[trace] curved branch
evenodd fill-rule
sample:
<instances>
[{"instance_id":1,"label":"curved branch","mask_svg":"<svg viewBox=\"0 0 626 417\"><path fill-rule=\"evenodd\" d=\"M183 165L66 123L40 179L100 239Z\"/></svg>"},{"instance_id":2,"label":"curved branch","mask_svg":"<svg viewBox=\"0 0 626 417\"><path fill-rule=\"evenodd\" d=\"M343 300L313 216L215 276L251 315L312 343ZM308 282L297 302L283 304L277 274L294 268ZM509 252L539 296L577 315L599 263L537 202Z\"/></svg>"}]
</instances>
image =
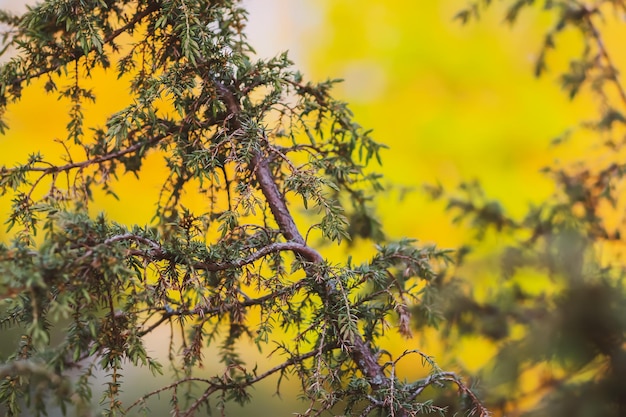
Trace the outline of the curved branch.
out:
<instances>
[{"instance_id":1,"label":"curved branch","mask_svg":"<svg viewBox=\"0 0 626 417\"><path fill-rule=\"evenodd\" d=\"M300 255L307 259L312 259L321 258L321 255L316 251L310 247L304 244L292 242L278 242L263 247L259 249L253 254L243 259L231 262L221 263L197 263L193 266L199 269L203 269L209 271L218 271L233 268L238 268L251 263L271 253L286 251L290 251Z\"/></svg>"},{"instance_id":2,"label":"curved branch","mask_svg":"<svg viewBox=\"0 0 626 417\"><path fill-rule=\"evenodd\" d=\"M307 245L291 242L278 242L270 244L259 249L249 256L238 260L227 262L197 262L190 265L196 269L199 269L214 272L235 268L240 268L246 265L251 264L265 256L275 252L290 251L307 258L322 257L319 253ZM141 238L133 235L129 235L123 238L117 240L127 240L146 241L153 248L148 252L135 249L130 251L129 254L139 256L147 257L151 260L171 260L174 258L162 249L158 243L145 238Z\"/></svg>"},{"instance_id":3,"label":"curved branch","mask_svg":"<svg viewBox=\"0 0 626 417\"><path fill-rule=\"evenodd\" d=\"M292 242L276 242L260 248L252 254L244 258L238 260L227 262L205 262L201 261L191 264L192 268L215 272L235 268L240 268L246 265L251 264L265 256L273 253L285 251L290 251L300 255L306 258L321 258L320 254L312 248L304 244ZM101 243L91 248L78 259L85 259L92 255L96 246L107 246L117 242L126 241L134 241L149 246L150 250L146 252L138 249L131 249L128 253L129 255L140 256L154 261L163 260L172 260L173 256L165 251L158 242L145 237L130 233L126 233L108 238Z\"/></svg>"},{"instance_id":4,"label":"curved branch","mask_svg":"<svg viewBox=\"0 0 626 417\"><path fill-rule=\"evenodd\" d=\"M152 146L168 136L168 134L165 134L156 136L145 142L139 142L124 149L97 157L78 162L69 163L64 165L47 167L32 167L28 168L20 167L5 169L0 173L9 173L22 170L26 172L41 172L45 174L52 174L62 172L66 172L78 168L84 168L88 166L105 162L116 159L133 152L137 151L143 147L148 146Z\"/></svg>"}]
</instances>

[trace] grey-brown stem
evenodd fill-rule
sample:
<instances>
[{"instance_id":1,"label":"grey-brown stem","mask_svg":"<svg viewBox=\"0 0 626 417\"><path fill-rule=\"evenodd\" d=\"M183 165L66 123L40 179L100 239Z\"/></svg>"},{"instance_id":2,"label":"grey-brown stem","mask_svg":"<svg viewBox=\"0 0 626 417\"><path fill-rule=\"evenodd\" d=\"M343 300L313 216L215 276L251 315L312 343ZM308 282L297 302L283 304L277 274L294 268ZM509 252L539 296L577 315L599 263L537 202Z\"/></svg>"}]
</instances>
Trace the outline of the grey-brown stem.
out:
<instances>
[{"instance_id":1,"label":"grey-brown stem","mask_svg":"<svg viewBox=\"0 0 626 417\"><path fill-rule=\"evenodd\" d=\"M306 245L304 240L296 225L284 199L277 186L266 158L258 151L251 161L251 169L255 174L260 187L267 201L273 215L284 237L289 241ZM390 383L376 357L374 353L363 339L354 335L353 341L347 343L350 347L350 355L361 371L368 379L373 389L377 390ZM225 102L230 112L234 115L235 127L239 128L240 124L237 120L240 113L239 103L234 94L227 87L220 83L215 83L216 87L220 95ZM334 305L343 302L337 294L323 289L320 296L325 304ZM312 249L315 255L299 253L304 259L312 264L321 265L324 261L322 257ZM305 271L310 277L316 273L313 265L304 266ZM400 417L404 413L396 413Z\"/></svg>"}]
</instances>

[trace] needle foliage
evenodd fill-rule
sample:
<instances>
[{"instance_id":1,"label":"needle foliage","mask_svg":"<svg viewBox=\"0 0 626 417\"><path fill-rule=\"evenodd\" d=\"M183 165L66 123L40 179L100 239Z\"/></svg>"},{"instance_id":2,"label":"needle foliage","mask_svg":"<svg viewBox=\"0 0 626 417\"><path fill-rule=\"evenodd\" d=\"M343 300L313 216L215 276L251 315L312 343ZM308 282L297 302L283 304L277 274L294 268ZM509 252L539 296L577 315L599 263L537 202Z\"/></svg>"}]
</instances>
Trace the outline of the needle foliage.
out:
<instances>
[{"instance_id":1,"label":"needle foliage","mask_svg":"<svg viewBox=\"0 0 626 417\"><path fill-rule=\"evenodd\" d=\"M227 402L247 404L254 385L270 377L295 380L304 400L301 415L320 415L326 411L348 415L411 415L446 412L431 401L433 389L459 390L463 405L483 416L489 414L456 374L442 371L427 355L414 349L394 358L380 347L381 338L394 329L408 336L412 309L430 324L439 318L431 304L434 279L449 260L449 252L408 240L386 242L371 208L373 194L381 190L380 176L365 166L379 159L382 146L354 121L346 104L332 97L333 81L307 83L284 54L268 60L257 60L243 33L247 14L238 2L225 0L47 0L18 16L2 13L5 47L17 54L0 67L0 112L4 117L27 89L40 88L70 104L65 136L58 141L58 154L45 156L34 149L28 159L0 168L0 193L13 202L7 221L12 236L0 246L0 325L18 330L11 355L1 358L0 402L7 416L44 414L52 407L79 415L119 416L146 413L154 396L169 396L172 416L206 415L211 410L228 414ZM144 166L148 158L162 158L166 171L156 201L126 201L129 210L138 205L155 207L150 225L118 224L90 209L133 175L140 179L154 174ZM104 70L115 72L130 98L101 125L88 125L85 120L86 105L99 99L92 85ZM321 253L329 245L356 238L376 240L376 254L365 263L329 263ZM130 367L143 367L155 374L169 372L170 381L130 402L121 400ZM263 354L281 359L276 364L250 363L241 354L240 345L254 342ZM408 381L397 379L395 369L400 360L427 368L423 379ZM169 341L169 358L151 357L145 339L153 333ZM182 204L189 193L203 197L202 209L192 209ZM92 387L105 383L102 398L93 398ZM213 373L201 370L209 361L220 370ZM11 134L3 116L0 127L8 138ZM209 347L219 352L216 358L204 356ZM293 212L307 213L296 221Z\"/></svg>"}]
</instances>

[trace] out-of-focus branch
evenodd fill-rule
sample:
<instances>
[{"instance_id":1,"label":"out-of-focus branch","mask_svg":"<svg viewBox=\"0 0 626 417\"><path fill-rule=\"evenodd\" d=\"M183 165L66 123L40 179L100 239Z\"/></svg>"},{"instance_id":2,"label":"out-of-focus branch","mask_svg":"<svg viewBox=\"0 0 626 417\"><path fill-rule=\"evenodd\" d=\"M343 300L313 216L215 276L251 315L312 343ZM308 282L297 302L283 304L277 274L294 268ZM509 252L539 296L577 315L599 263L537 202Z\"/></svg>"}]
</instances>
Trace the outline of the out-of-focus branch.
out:
<instances>
[{"instance_id":1,"label":"out-of-focus branch","mask_svg":"<svg viewBox=\"0 0 626 417\"><path fill-rule=\"evenodd\" d=\"M626 106L626 91L619 78L619 74L617 68L614 64L612 59L608 52L601 34L594 23L592 17L594 9L585 8L585 20L597 45L599 53L606 62L611 72L610 77L614 84L624 105Z\"/></svg>"}]
</instances>

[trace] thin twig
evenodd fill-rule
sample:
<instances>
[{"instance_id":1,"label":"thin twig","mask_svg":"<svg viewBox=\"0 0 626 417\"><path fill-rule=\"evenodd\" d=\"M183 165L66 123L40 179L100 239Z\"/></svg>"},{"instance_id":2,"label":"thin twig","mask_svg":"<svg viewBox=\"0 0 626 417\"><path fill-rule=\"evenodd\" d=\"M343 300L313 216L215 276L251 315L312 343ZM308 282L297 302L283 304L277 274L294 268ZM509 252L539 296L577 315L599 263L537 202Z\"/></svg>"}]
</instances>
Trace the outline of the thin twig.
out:
<instances>
[{"instance_id":1,"label":"thin twig","mask_svg":"<svg viewBox=\"0 0 626 417\"><path fill-rule=\"evenodd\" d=\"M78 162L74 162L59 166L43 167L27 167L22 166L6 169L1 173L9 173L22 170L26 172L41 172L45 174L52 174L62 172L66 172L78 168L80 169L88 166L105 162L119 158L127 154L137 151L143 147L154 145L169 135L169 134L155 136L151 140L143 142L139 142L124 149L97 157Z\"/></svg>"},{"instance_id":2,"label":"thin twig","mask_svg":"<svg viewBox=\"0 0 626 417\"><path fill-rule=\"evenodd\" d=\"M626 105L626 92L619 79L619 75L615 65L614 66L613 61L609 54L602 37L600 33L597 28L593 22L591 15L591 9L585 15L585 19L590 29L592 34L596 41L597 46L600 53L605 60L610 69L611 73L610 76L616 87L623 103Z\"/></svg>"}]
</instances>

